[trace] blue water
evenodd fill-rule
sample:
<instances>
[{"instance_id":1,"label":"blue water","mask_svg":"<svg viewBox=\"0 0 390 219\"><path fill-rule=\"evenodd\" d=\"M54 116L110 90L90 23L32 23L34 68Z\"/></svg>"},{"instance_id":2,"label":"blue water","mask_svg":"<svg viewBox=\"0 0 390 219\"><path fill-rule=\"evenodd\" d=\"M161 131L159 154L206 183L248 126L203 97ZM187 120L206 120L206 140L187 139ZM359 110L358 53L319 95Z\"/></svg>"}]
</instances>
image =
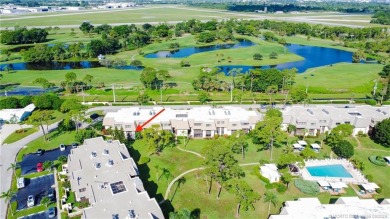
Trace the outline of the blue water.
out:
<instances>
[{"instance_id":1,"label":"blue water","mask_svg":"<svg viewBox=\"0 0 390 219\"><path fill-rule=\"evenodd\" d=\"M321 47L313 46L309 46L294 44L290 45L286 46L289 52L300 56L304 58L304 60L292 62L289 62L271 66L252 66L236 65L218 66L226 75L232 68L241 68L243 73L244 73L252 69L259 69L276 68L280 70L286 69L297 68L298 73L304 73L307 69L312 68L329 65L332 65L336 63L345 62L352 63L352 52L337 49Z\"/></svg>"},{"instance_id":2,"label":"blue water","mask_svg":"<svg viewBox=\"0 0 390 219\"><path fill-rule=\"evenodd\" d=\"M5 71L5 67L8 66L12 69L17 71L22 70L61 70L82 69L92 68L105 67L102 65L97 61L81 61L79 62L60 62L38 63L28 63L24 62L8 64L0 64L0 71ZM118 69L129 70L141 70L144 68L142 67L137 67L129 65L127 66L122 66L117 68Z\"/></svg>"},{"instance_id":3,"label":"blue water","mask_svg":"<svg viewBox=\"0 0 390 219\"><path fill-rule=\"evenodd\" d=\"M33 96L42 94L46 92L55 92L60 88L56 87L50 88L49 89L45 89L38 87L31 87L17 86L13 88L11 89L13 90L6 90L8 91L3 90L0 92L0 96L12 96L16 95L25 96Z\"/></svg>"},{"instance_id":4,"label":"blue water","mask_svg":"<svg viewBox=\"0 0 390 219\"><path fill-rule=\"evenodd\" d=\"M330 165L318 166L306 167L311 176L318 177L333 177L348 178L352 178L352 176L342 165L338 164L334 165Z\"/></svg>"},{"instance_id":5,"label":"blue water","mask_svg":"<svg viewBox=\"0 0 390 219\"><path fill-rule=\"evenodd\" d=\"M197 53L207 52L212 51L224 49L227 49L242 48L256 45L256 44L250 41L246 40L239 40L237 43L233 44L225 44L209 46L199 47L189 47L176 50L172 51L160 51L153 53L151 53L144 56L147 58L184 58Z\"/></svg>"}]
</instances>

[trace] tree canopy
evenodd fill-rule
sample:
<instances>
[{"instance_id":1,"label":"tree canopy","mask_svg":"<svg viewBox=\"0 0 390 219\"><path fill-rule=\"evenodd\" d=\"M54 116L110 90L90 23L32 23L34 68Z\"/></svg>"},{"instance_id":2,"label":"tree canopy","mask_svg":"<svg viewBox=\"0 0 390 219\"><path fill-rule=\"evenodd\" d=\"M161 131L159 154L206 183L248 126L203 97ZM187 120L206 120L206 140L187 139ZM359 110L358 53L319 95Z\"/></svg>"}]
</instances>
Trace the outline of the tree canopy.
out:
<instances>
[{"instance_id":1,"label":"tree canopy","mask_svg":"<svg viewBox=\"0 0 390 219\"><path fill-rule=\"evenodd\" d=\"M390 147L390 118L388 118L378 123L377 123L374 128L371 136L377 143L381 144L386 147Z\"/></svg>"}]
</instances>

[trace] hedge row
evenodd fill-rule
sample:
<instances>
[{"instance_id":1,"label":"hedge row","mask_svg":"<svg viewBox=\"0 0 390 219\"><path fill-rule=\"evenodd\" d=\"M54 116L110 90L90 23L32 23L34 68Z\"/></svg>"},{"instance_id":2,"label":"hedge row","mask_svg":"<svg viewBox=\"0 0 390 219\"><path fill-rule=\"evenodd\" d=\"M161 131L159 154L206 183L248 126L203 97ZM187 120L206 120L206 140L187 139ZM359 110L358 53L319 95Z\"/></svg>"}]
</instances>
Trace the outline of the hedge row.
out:
<instances>
[{"instance_id":1,"label":"hedge row","mask_svg":"<svg viewBox=\"0 0 390 219\"><path fill-rule=\"evenodd\" d=\"M379 156L373 155L373 156L369 156L369 158L368 158L370 162L376 165L381 166L387 166L387 164L382 157L381 160L378 160L377 157Z\"/></svg>"},{"instance_id":2,"label":"hedge row","mask_svg":"<svg viewBox=\"0 0 390 219\"><path fill-rule=\"evenodd\" d=\"M312 181L309 181L301 179L296 179L294 182L295 185L302 193L310 195L317 195L320 193L320 189L317 183Z\"/></svg>"}]
</instances>

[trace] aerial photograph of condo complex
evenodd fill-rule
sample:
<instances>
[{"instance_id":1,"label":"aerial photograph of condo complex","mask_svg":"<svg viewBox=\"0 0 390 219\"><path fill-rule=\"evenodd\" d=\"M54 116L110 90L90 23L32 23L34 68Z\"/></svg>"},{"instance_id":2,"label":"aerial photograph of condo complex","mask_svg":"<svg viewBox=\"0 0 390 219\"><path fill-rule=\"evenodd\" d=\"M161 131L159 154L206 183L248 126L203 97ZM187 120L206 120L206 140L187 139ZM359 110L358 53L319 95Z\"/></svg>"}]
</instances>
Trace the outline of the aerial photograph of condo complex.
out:
<instances>
[{"instance_id":1,"label":"aerial photograph of condo complex","mask_svg":"<svg viewBox=\"0 0 390 219\"><path fill-rule=\"evenodd\" d=\"M235 219L337 219L342 218L365 219L390 219L390 0L82 0L1 0L0 5L0 219Z\"/></svg>"}]
</instances>

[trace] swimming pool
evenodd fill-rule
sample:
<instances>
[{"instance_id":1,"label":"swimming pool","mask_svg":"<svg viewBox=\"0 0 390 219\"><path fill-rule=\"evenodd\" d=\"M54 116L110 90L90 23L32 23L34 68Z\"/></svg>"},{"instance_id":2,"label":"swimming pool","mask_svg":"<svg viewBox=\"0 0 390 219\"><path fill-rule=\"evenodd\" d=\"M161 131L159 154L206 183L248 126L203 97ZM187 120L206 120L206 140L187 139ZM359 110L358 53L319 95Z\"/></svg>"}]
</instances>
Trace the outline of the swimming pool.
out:
<instances>
[{"instance_id":1,"label":"swimming pool","mask_svg":"<svg viewBox=\"0 0 390 219\"><path fill-rule=\"evenodd\" d=\"M351 174L345 169L343 165L339 164L334 164L336 165L330 165L314 166L306 167L311 176L316 177L332 177L349 178L353 178Z\"/></svg>"}]
</instances>

